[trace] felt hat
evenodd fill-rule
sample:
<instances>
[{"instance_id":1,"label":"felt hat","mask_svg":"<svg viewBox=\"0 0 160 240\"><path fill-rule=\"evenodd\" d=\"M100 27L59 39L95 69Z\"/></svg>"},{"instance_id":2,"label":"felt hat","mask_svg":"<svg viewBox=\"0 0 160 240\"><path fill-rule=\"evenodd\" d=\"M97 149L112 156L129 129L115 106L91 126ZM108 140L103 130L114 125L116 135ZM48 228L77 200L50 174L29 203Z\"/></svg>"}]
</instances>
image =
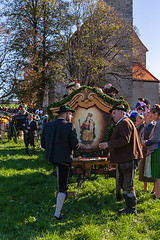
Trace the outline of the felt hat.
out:
<instances>
[{"instance_id":1,"label":"felt hat","mask_svg":"<svg viewBox=\"0 0 160 240\"><path fill-rule=\"evenodd\" d=\"M79 82L77 81L73 81L75 82L70 82L66 87L66 88L75 87L73 88L77 89L81 87Z\"/></svg>"},{"instance_id":2,"label":"felt hat","mask_svg":"<svg viewBox=\"0 0 160 240\"><path fill-rule=\"evenodd\" d=\"M115 104L112 108L112 109L108 111L110 112L111 114L113 110L120 110L126 112L127 112L127 110L123 104Z\"/></svg>"},{"instance_id":3,"label":"felt hat","mask_svg":"<svg viewBox=\"0 0 160 240\"><path fill-rule=\"evenodd\" d=\"M69 88L75 86L77 84L74 82L69 83L66 87L67 88Z\"/></svg>"},{"instance_id":4,"label":"felt hat","mask_svg":"<svg viewBox=\"0 0 160 240\"><path fill-rule=\"evenodd\" d=\"M111 92L113 92L117 94L118 94L119 91L114 87L112 85L111 90Z\"/></svg>"},{"instance_id":5,"label":"felt hat","mask_svg":"<svg viewBox=\"0 0 160 240\"><path fill-rule=\"evenodd\" d=\"M59 111L54 112L56 113L69 112L75 112L74 108L73 110L69 105L64 105L60 106L60 107Z\"/></svg>"},{"instance_id":6,"label":"felt hat","mask_svg":"<svg viewBox=\"0 0 160 240\"><path fill-rule=\"evenodd\" d=\"M113 92L117 94L119 92L116 88L111 85L113 84L108 83L110 84L108 84L104 86L104 90L106 94L109 93Z\"/></svg>"},{"instance_id":7,"label":"felt hat","mask_svg":"<svg viewBox=\"0 0 160 240\"><path fill-rule=\"evenodd\" d=\"M143 106L149 106L150 105L150 101L148 99L144 99L144 101L145 105Z\"/></svg>"}]
</instances>

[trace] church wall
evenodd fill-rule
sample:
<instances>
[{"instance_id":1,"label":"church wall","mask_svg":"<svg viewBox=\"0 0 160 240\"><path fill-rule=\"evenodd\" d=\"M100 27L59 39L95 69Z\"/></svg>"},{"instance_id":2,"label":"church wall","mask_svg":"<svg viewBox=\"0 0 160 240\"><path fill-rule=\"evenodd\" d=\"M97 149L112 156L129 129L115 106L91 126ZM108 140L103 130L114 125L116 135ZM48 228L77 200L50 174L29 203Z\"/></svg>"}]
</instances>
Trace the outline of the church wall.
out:
<instances>
[{"instance_id":1,"label":"church wall","mask_svg":"<svg viewBox=\"0 0 160 240\"><path fill-rule=\"evenodd\" d=\"M122 17L128 20L130 24L133 24L133 0L104 0L104 1L118 12L119 12Z\"/></svg>"},{"instance_id":2,"label":"church wall","mask_svg":"<svg viewBox=\"0 0 160 240\"><path fill-rule=\"evenodd\" d=\"M133 87L132 74L133 70L132 68L133 60L131 60L131 64L127 74L128 76L129 77L121 78L116 78L110 77L110 80L106 74L105 79L105 80L109 81L115 87L119 90L119 95L124 97L125 100L130 104L132 103L133 95ZM113 8L126 20L132 25L133 25L133 0L104 0L105 2ZM128 48L129 51L132 56L133 52L132 48Z\"/></svg>"},{"instance_id":3,"label":"church wall","mask_svg":"<svg viewBox=\"0 0 160 240\"><path fill-rule=\"evenodd\" d=\"M146 47L141 41L137 34L134 31L133 36L133 62L137 62L141 63L145 68L146 66L146 54L148 50Z\"/></svg>"},{"instance_id":4,"label":"church wall","mask_svg":"<svg viewBox=\"0 0 160 240\"><path fill-rule=\"evenodd\" d=\"M117 96L117 98L119 94L119 96L123 96L123 97L131 106L133 99L133 88L132 73L129 76L128 74L128 78L115 78L110 76L109 77L106 73L105 80L111 83L119 92Z\"/></svg>"},{"instance_id":5,"label":"church wall","mask_svg":"<svg viewBox=\"0 0 160 240\"><path fill-rule=\"evenodd\" d=\"M145 47L144 49L141 45L141 47L138 47L138 49L133 49L133 62L140 62L145 68L146 66L146 52Z\"/></svg>"},{"instance_id":6,"label":"church wall","mask_svg":"<svg viewBox=\"0 0 160 240\"><path fill-rule=\"evenodd\" d=\"M135 107L135 106L137 102L139 97L143 97L149 99L151 103L151 108L154 104L158 103L159 99L159 84L158 82L148 81L133 81L133 98L131 107Z\"/></svg>"}]
</instances>

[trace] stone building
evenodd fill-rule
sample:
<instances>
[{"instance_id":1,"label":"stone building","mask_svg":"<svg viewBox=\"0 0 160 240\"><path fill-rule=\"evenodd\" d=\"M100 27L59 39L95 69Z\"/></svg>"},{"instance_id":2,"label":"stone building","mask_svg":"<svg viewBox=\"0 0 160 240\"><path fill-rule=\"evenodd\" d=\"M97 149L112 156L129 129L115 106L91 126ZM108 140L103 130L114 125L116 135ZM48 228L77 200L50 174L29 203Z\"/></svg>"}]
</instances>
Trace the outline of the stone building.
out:
<instances>
[{"instance_id":1,"label":"stone building","mask_svg":"<svg viewBox=\"0 0 160 240\"><path fill-rule=\"evenodd\" d=\"M125 100L129 103L132 108L134 107L139 97L143 97L148 99L151 101L151 105L158 103L159 99L159 80L150 73L146 68L146 54L148 50L139 38L135 32L133 32L133 39L132 46L127 49L131 54L130 66L128 69L127 77L123 77L115 78L107 74L107 71L104 75L104 80L109 82L115 87L119 90L119 95L123 96ZM133 26L133 0L104 0L107 4L111 6L123 19ZM57 86L57 98L53 98L55 102L59 96L62 97L65 93L65 87L64 82L61 86Z\"/></svg>"},{"instance_id":2,"label":"stone building","mask_svg":"<svg viewBox=\"0 0 160 240\"><path fill-rule=\"evenodd\" d=\"M133 25L133 0L103 0L115 10L125 19L131 24Z\"/></svg>"},{"instance_id":3,"label":"stone building","mask_svg":"<svg viewBox=\"0 0 160 240\"><path fill-rule=\"evenodd\" d=\"M159 91L159 80L155 77L139 62L134 62L133 65L133 103L136 103L139 97L143 97L149 99L151 103L151 106L158 102L159 101L158 97Z\"/></svg>"},{"instance_id":4,"label":"stone building","mask_svg":"<svg viewBox=\"0 0 160 240\"><path fill-rule=\"evenodd\" d=\"M133 34L133 61L130 76L132 77L126 80L122 79L120 81L117 85L117 81L113 79L111 81L115 87L119 88L120 94L124 96L125 100L127 100L132 108L133 107L134 107L139 97L143 97L148 99L151 101L151 105L158 103L159 99L159 80L149 72L146 68L146 54L148 50L146 47L139 38L135 32ZM131 24L133 25L133 0L103 0L118 12L121 16L123 18Z\"/></svg>"}]
</instances>

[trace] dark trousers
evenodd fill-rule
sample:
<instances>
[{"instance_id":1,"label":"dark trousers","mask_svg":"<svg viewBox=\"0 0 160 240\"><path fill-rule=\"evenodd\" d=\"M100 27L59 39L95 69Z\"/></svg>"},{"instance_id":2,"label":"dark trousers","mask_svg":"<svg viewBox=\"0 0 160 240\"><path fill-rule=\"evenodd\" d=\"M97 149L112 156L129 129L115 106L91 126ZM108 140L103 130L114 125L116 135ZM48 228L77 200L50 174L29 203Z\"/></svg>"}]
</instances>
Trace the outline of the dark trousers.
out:
<instances>
[{"instance_id":1,"label":"dark trousers","mask_svg":"<svg viewBox=\"0 0 160 240\"><path fill-rule=\"evenodd\" d=\"M123 189L124 193L129 194L134 194L135 196L134 183L134 178L137 165L137 160L131 160L133 161L123 163L119 163L118 165L119 181L119 186Z\"/></svg>"},{"instance_id":2,"label":"dark trousers","mask_svg":"<svg viewBox=\"0 0 160 240\"><path fill-rule=\"evenodd\" d=\"M120 187L123 189L123 193L127 207L128 209L132 209L134 211L136 210L136 206L137 202L136 197L134 186L134 179L136 168L138 164L137 160L131 160L133 161L118 164L119 182Z\"/></svg>"},{"instance_id":3,"label":"dark trousers","mask_svg":"<svg viewBox=\"0 0 160 240\"><path fill-rule=\"evenodd\" d=\"M27 138L29 137L24 138L25 147L28 147L29 144L35 148L36 146L36 135L35 137Z\"/></svg>"},{"instance_id":4,"label":"dark trousers","mask_svg":"<svg viewBox=\"0 0 160 240\"><path fill-rule=\"evenodd\" d=\"M71 163L58 163L54 164L57 166L57 175L58 187L58 191L66 194L68 189L68 180L70 171Z\"/></svg>"}]
</instances>

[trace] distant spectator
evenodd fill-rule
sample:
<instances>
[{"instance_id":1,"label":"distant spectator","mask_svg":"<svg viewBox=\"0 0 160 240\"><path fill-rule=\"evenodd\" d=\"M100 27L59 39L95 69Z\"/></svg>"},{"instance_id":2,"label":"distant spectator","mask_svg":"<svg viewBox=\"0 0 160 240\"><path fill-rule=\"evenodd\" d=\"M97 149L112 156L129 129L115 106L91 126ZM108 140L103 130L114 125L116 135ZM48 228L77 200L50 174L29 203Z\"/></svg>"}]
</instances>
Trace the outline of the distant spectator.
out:
<instances>
[{"instance_id":1,"label":"distant spectator","mask_svg":"<svg viewBox=\"0 0 160 240\"><path fill-rule=\"evenodd\" d=\"M25 115L27 112L23 106L20 106L18 111L18 115L19 114Z\"/></svg>"},{"instance_id":2,"label":"distant spectator","mask_svg":"<svg viewBox=\"0 0 160 240\"><path fill-rule=\"evenodd\" d=\"M135 107L135 110L140 106L144 108L145 102L144 104L144 99L145 98L141 97L137 99L139 100L138 101Z\"/></svg>"},{"instance_id":3,"label":"distant spectator","mask_svg":"<svg viewBox=\"0 0 160 240\"><path fill-rule=\"evenodd\" d=\"M23 102L25 101L21 101L20 106L22 106L27 112L27 105Z\"/></svg>"},{"instance_id":4,"label":"distant spectator","mask_svg":"<svg viewBox=\"0 0 160 240\"><path fill-rule=\"evenodd\" d=\"M35 111L34 120L38 122L40 120L39 111L40 110L37 110Z\"/></svg>"},{"instance_id":5,"label":"distant spectator","mask_svg":"<svg viewBox=\"0 0 160 240\"><path fill-rule=\"evenodd\" d=\"M155 179L154 179L150 177L145 177L144 174L144 170L146 159L147 152L147 148L145 147L143 147L143 159L140 160L139 165L139 181L143 181L144 183L144 191L148 191L148 182L155 182ZM154 126L154 124L152 120L151 119L149 112L147 112L147 114L146 112L144 116L145 120L145 123L141 137L141 142L145 141L143 140L148 140L149 137L152 130ZM155 188L154 186L152 193L156 192L155 191Z\"/></svg>"},{"instance_id":6,"label":"distant spectator","mask_svg":"<svg viewBox=\"0 0 160 240\"><path fill-rule=\"evenodd\" d=\"M144 111L144 107L138 106L137 109L137 111L139 115L143 115Z\"/></svg>"},{"instance_id":7,"label":"distant spectator","mask_svg":"<svg viewBox=\"0 0 160 240\"><path fill-rule=\"evenodd\" d=\"M137 110L131 110L130 115L129 119L130 118L134 123L136 122L136 118L138 114Z\"/></svg>"},{"instance_id":8,"label":"distant spectator","mask_svg":"<svg viewBox=\"0 0 160 240\"><path fill-rule=\"evenodd\" d=\"M116 94L117 95L119 91L114 87L113 87L111 83L107 84L104 86L104 88L103 92L109 96L113 98L116 98Z\"/></svg>"},{"instance_id":9,"label":"distant spectator","mask_svg":"<svg viewBox=\"0 0 160 240\"><path fill-rule=\"evenodd\" d=\"M160 105L158 104L156 104L150 111L150 118L156 122L156 124L151 133L148 140L144 140L142 143L143 148L144 147L147 147L147 155L146 162L147 162L149 167L147 169L147 164L145 164L145 170L144 175L148 177L150 177L150 176L156 179L155 196L156 197L160 199Z\"/></svg>"},{"instance_id":10,"label":"distant spectator","mask_svg":"<svg viewBox=\"0 0 160 240\"><path fill-rule=\"evenodd\" d=\"M140 137L142 132L143 131L144 125L144 117L145 116L138 114L136 118L136 121L135 125L139 135Z\"/></svg>"},{"instance_id":11,"label":"distant spectator","mask_svg":"<svg viewBox=\"0 0 160 240\"><path fill-rule=\"evenodd\" d=\"M150 109L150 101L147 99L145 99L144 102L145 103L144 108L144 112L148 112Z\"/></svg>"},{"instance_id":12,"label":"distant spectator","mask_svg":"<svg viewBox=\"0 0 160 240\"><path fill-rule=\"evenodd\" d=\"M27 117L27 119L25 123L26 124L23 124L24 135L25 151L27 155L29 154L28 149L29 143L32 147L33 145L33 154L35 154L36 149L36 145L37 129L37 125L36 121L33 120L33 114L31 113L29 113Z\"/></svg>"},{"instance_id":13,"label":"distant spectator","mask_svg":"<svg viewBox=\"0 0 160 240\"><path fill-rule=\"evenodd\" d=\"M67 96L75 90L81 87L80 83L77 81L75 81L70 83L66 86L67 94L66 94L62 97L65 98Z\"/></svg>"}]
</instances>

